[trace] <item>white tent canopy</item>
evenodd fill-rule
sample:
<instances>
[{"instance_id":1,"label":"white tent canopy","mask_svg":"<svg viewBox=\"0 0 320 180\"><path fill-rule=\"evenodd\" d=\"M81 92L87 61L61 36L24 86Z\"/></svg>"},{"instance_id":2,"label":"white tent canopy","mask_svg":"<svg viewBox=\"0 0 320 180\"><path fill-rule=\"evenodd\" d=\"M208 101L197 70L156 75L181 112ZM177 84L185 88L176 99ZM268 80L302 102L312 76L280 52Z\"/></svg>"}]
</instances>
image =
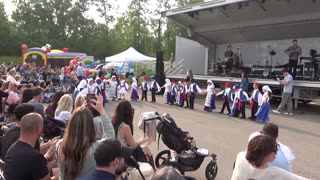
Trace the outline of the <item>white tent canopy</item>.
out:
<instances>
[{"instance_id":1,"label":"white tent canopy","mask_svg":"<svg viewBox=\"0 0 320 180\"><path fill-rule=\"evenodd\" d=\"M114 56L106 57L105 60L107 62L131 62L148 61L154 61L157 59L152 57L146 56L144 55L135 50L134 48L130 47L130 48L123 52L115 55Z\"/></svg>"}]
</instances>

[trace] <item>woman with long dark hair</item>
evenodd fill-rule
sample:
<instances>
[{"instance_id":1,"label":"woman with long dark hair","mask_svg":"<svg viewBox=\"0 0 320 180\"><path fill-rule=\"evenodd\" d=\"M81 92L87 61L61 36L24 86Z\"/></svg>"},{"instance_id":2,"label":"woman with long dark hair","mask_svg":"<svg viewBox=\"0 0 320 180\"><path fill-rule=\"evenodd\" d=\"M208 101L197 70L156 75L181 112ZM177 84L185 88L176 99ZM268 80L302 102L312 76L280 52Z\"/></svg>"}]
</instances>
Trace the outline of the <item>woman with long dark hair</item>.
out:
<instances>
[{"instance_id":1,"label":"woman with long dark hair","mask_svg":"<svg viewBox=\"0 0 320 180\"><path fill-rule=\"evenodd\" d=\"M131 105L132 104L128 101L121 101L116 108L115 113L112 119L113 124L115 131L116 139L118 139L121 143L123 145L130 148L134 149L133 155L137 160L141 162L145 162L148 161L154 168L153 158L152 154L147 146L143 147L143 151L145 155L148 159L145 158L141 152L141 147L139 147L150 139L146 137L145 138L141 138L139 141L135 141L133 137L133 133L134 131L133 126L134 110Z\"/></svg>"},{"instance_id":2,"label":"woman with long dark hair","mask_svg":"<svg viewBox=\"0 0 320 180\"><path fill-rule=\"evenodd\" d=\"M24 89L22 94L21 103L27 103L31 100L33 99L33 95L32 90L31 88L28 88Z\"/></svg>"},{"instance_id":3,"label":"woman with long dark hair","mask_svg":"<svg viewBox=\"0 0 320 180\"><path fill-rule=\"evenodd\" d=\"M247 94L249 90L249 82L246 72L242 72L241 75L241 80L242 78L241 82L241 86L242 90L246 92Z\"/></svg>"},{"instance_id":4,"label":"woman with long dark hair","mask_svg":"<svg viewBox=\"0 0 320 180\"><path fill-rule=\"evenodd\" d=\"M106 139L114 139L115 135L113 127L111 121L107 115L104 109L103 104L103 100L102 96L97 96L97 100L91 100L90 106L94 109L99 112L103 123L104 133L102 139L98 141L96 139L96 134L92 112L89 108L81 107L75 110L74 111L69 121L65 132L62 141L57 143L56 153L57 157L57 162L60 172L60 180L72 180L84 176L90 175L96 169L96 165L94 157L94 153L99 143Z\"/></svg>"}]
</instances>

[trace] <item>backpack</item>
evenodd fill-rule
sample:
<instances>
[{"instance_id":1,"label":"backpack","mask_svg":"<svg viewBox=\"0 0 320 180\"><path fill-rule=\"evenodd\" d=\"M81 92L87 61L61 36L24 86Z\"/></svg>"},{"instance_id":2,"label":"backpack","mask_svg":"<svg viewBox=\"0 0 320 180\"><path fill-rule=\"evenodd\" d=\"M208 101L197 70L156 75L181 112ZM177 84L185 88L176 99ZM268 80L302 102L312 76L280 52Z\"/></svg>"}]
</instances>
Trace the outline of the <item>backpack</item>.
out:
<instances>
[{"instance_id":1,"label":"backpack","mask_svg":"<svg viewBox=\"0 0 320 180\"><path fill-rule=\"evenodd\" d=\"M174 120L167 114L163 119L162 121L158 123L157 128L157 132L159 133L158 144L159 147L159 143L160 135L163 142L168 148L177 152L178 153L180 153L185 150L189 150L191 146L190 142L189 142L187 137L187 133L183 132L179 127L178 128Z\"/></svg>"}]
</instances>

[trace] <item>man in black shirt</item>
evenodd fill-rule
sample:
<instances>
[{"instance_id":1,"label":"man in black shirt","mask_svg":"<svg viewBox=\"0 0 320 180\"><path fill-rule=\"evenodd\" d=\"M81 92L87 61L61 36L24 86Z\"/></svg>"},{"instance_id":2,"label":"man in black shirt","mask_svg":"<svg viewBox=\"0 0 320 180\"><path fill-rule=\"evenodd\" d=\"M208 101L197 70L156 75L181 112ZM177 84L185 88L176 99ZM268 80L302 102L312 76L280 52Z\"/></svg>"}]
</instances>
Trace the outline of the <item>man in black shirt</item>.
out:
<instances>
[{"instance_id":1,"label":"man in black shirt","mask_svg":"<svg viewBox=\"0 0 320 180\"><path fill-rule=\"evenodd\" d=\"M1 159L4 160L6 154L10 146L18 140L20 135L20 121L23 116L32 112L34 112L35 108L33 105L27 103L23 103L19 105L14 109L14 114L16 117L17 121L16 126L13 127L9 129L7 133L3 136L2 141L1 155ZM37 140L36 147L39 151L40 145L40 144Z\"/></svg>"},{"instance_id":2,"label":"man in black shirt","mask_svg":"<svg viewBox=\"0 0 320 180\"><path fill-rule=\"evenodd\" d=\"M27 179L28 180L47 180L51 179L48 171L46 158L37 150L35 149L35 145L37 140L40 136L42 132L43 126L43 119L40 114L36 113L30 113L22 117L20 124L21 130L19 140L12 145L9 149L7 153L5 158L4 173L5 178L9 180Z\"/></svg>"}]
</instances>

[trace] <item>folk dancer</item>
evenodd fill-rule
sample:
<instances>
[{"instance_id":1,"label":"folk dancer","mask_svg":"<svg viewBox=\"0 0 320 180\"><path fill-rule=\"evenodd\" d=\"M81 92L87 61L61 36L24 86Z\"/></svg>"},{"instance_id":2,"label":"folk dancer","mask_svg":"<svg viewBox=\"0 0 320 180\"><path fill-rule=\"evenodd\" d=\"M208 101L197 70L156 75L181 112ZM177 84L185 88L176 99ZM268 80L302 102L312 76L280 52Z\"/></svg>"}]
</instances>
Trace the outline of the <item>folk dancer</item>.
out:
<instances>
[{"instance_id":1,"label":"folk dancer","mask_svg":"<svg viewBox=\"0 0 320 180\"><path fill-rule=\"evenodd\" d=\"M182 87L181 86L180 101L180 107L184 107L184 102L186 102L186 104L185 108L189 108L189 107L188 93L187 92L189 87L188 86L186 82L186 79L182 79L181 81Z\"/></svg>"},{"instance_id":2,"label":"folk dancer","mask_svg":"<svg viewBox=\"0 0 320 180\"><path fill-rule=\"evenodd\" d=\"M112 100L113 102L116 98L117 100L117 90L118 84L116 80L116 77L114 76L112 76L110 81L109 82L109 96Z\"/></svg>"},{"instance_id":3,"label":"folk dancer","mask_svg":"<svg viewBox=\"0 0 320 180\"><path fill-rule=\"evenodd\" d=\"M262 95L259 90L258 87L259 89L259 84L255 82L253 85L253 89L254 89L250 98L250 105L251 113L251 117L249 117L249 119L255 121L256 119L256 114L258 110L259 106L260 107L262 103Z\"/></svg>"},{"instance_id":4,"label":"folk dancer","mask_svg":"<svg viewBox=\"0 0 320 180\"><path fill-rule=\"evenodd\" d=\"M101 93L103 97L104 101L104 103L108 102L108 98L107 89L108 91L107 83L109 83L109 81L105 79L102 80L101 89Z\"/></svg>"},{"instance_id":5,"label":"folk dancer","mask_svg":"<svg viewBox=\"0 0 320 180\"><path fill-rule=\"evenodd\" d=\"M284 53L288 55L289 59L289 69L290 75L291 73L294 79L296 76L296 71L299 57L302 53L302 50L300 46L298 46L298 41L295 39L292 41L293 45L287 48L284 52Z\"/></svg>"},{"instance_id":6,"label":"folk dancer","mask_svg":"<svg viewBox=\"0 0 320 180\"><path fill-rule=\"evenodd\" d=\"M232 113L231 112L229 102L232 101L233 101L233 96L232 91L230 87L231 87L231 83L230 82L226 82L225 85L225 89L216 95L218 96L223 95L223 103L221 111L218 113L223 114L226 107L227 107L228 115Z\"/></svg>"},{"instance_id":7,"label":"folk dancer","mask_svg":"<svg viewBox=\"0 0 320 180\"><path fill-rule=\"evenodd\" d=\"M160 87L154 76L153 75L152 80L151 86L150 88L152 99L151 103L152 102L154 103L156 102L155 93L160 91L161 88Z\"/></svg>"},{"instance_id":8,"label":"folk dancer","mask_svg":"<svg viewBox=\"0 0 320 180\"><path fill-rule=\"evenodd\" d=\"M128 88L128 85L123 77L124 76L120 76L120 85L119 96L118 100L125 100L125 96L127 92Z\"/></svg>"},{"instance_id":9,"label":"folk dancer","mask_svg":"<svg viewBox=\"0 0 320 180\"><path fill-rule=\"evenodd\" d=\"M246 92L242 90L240 85L238 84L236 85L235 85L233 89L235 90L235 95L234 102L232 108L232 110L230 116L233 117L239 117L239 113L241 113L241 119L245 119L246 118L245 111L245 104L248 100L249 98Z\"/></svg>"},{"instance_id":10,"label":"folk dancer","mask_svg":"<svg viewBox=\"0 0 320 180\"><path fill-rule=\"evenodd\" d=\"M147 81L147 77L144 77L144 79L140 87L141 91L142 89L142 95L141 100L142 102L145 98L145 101L147 101L147 92L149 88Z\"/></svg>"},{"instance_id":11,"label":"folk dancer","mask_svg":"<svg viewBox=\"0 0 320 180\"><path fill-rule=\"evenodd\" d=\"M269 87L270 86L263 86L262 90L263 94L262 99L262 104L259 109L257 113L256 114L256 121L259 122L265 122L269 121L269 120L270 103L269 102L272 91Z\"/></svg>"},{"instance_id":12,"label":"folk dancer","mask_svg":"<svg viewBox=\"0 0 320 180\"><path fill-rule=\"evenodd\" d=\"M140 98L139 97L137 90L138 86L137 81L135 77L132 78L131 91L131 97L130 95L131 101L136 101Z\"/></svg>"},{"instance_id":13,"label":"folk dancer","mask_svg":"<svg viewBox=\"0 0 320 180\"><path fill-rule=\"evenodd\" d=\"M161 88L161 89L163 88L165 89L163 97L164 97L164 100L166 104L167 104L171 102L171 83L169 79L167 79L169 78L165 79L165 83Z\"/></svg>"},{"instance_id":14,"label":"folk dancer","mask_svg":"<svg viewBox=\"0 0 320 180\"><path fill-rule=\"evenodd\" d=\"M206 93L207 93L204 106L204 111L211 112L216 108L215 103L215 87L213 82L211 81L213 80L207 80L207 88Z\"/></svg>"},{"instance_id":15,"label":"folk dancer","mask_svg":"<svg viewBox=\"0 0 320 180\"><path fill-rule=\"evenodd\" d=\"M197 93L202 93L202 91L196 83L195 84L195 79L191 79L191 81L188 80L187 83L189 87L188 92L187 90L189 97L190 109L194 109L194 105L195 97Z\"/></svg>"},{"instance_id":16,"label":"folk dancer","mask_svg":"<svg viewBox=\"0 0 320 180\"><path fill-rule=\"evenodd\" d=\"M171 99L170 104L172 105L177 102L176 99L177 93L178 93L177 89L176 82L177 81L173 80L170 82L172 83L171 90L171 96L170 101Z\"/></svg>"}]
</instances>

